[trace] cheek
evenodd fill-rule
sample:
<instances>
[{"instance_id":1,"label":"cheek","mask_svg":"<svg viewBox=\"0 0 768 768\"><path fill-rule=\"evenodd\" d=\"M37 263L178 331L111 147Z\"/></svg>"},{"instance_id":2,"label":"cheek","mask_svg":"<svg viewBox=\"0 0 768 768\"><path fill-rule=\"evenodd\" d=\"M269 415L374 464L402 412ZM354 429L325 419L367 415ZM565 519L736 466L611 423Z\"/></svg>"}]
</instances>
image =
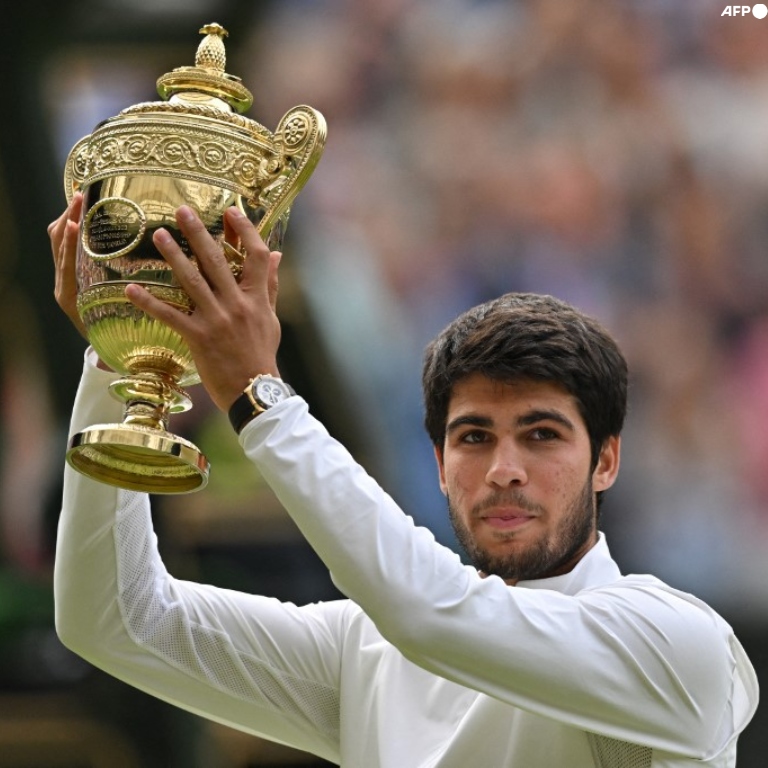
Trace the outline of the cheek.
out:
<instances>
[{"instance_id":1,"label":"cheek","mask_svg":"<svg viewBox=\"0 0 768 768\"><path fill-rule=\"evenodd\" d=\"M562 506L570 502L574 494L580 491L588 472L588 467L581 473L577 467L568 464L555 464L541 478L541 487L543 492Z\"/></svg>"},{"instance_id":2,"label":"cheek","mask_svg":"<svg viewBox=\"0 0 768 768\"><path fill-rule=\"evenodd\" d=\"M443 473L441 478L444 492L448 494L455 501L466 495L472 486L472 467L465 462L451 462L450 459L445 463Z\"/></svg>"}]
</instances>

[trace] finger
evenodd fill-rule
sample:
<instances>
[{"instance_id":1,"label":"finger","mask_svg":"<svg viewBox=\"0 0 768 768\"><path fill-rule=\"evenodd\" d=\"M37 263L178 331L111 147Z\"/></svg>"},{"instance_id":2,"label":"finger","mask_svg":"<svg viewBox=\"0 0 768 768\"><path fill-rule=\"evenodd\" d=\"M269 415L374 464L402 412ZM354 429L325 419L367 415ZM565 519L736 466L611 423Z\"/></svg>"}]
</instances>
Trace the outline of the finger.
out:
<instances>
[{"instance_id":1,"label":"finger","mask_svg":"<svg viewBox=\"0 0 768 768\"><path fill-rule=\"evenodd\" d=\"M77 249L77 244L83 200L82 194L78 193L72 200L70 205L65 213L65 216L55 236L59 242L58 255L59 260L66 258L74 267L74 263Z\"/></svg>"},{"instance_id":2,"label":"finger","mask_svg":"<svg viewBox=\"0 0 768 768\"><path fill-rule=\"evenodd\" d=\"M64 295L75 295L77 290L76 277L76 268L77 246L80 225L68 219L65 223L64 230L57 258L56 280Z\"/></svg>"},{"instance_id":3,"label":"finger","mask_svg":"<svg viewBox=\"0 0 768 768\"><path fill-rule=\"evenodd\" d=\"M188 241L191 249L197 258L198 266L213 289L222 293L233 292L237 286L228 262L224 255L221 245L216 242L196 213L188 206L181 206L176 212L177 222L180 229Z\"/></svg>"},{"instance_id":4,"label":"finger","mask_svg":"<svg viewBox=\"0 0 768 768\"><path fill-rule=\"evenodd\" d=\"M229 267L238 283L242 275L243 266L246 254L241 247L240 239L230 222L228 216L224 215L222 218L223 228L223 241L221 242Z\"/></svg>"},{"instance_id":5,"label":"finger","mask_svg":"<svg viewBox=\"0 0 768 768\"><path fill-rule=\"evenodd\" d=\"M136 307L142 310L148 315L168 326L183 336L188 331L190 324L189 316L180 310L155 297L144 287L134 283L129 283L125 289L125 295Z\"/></svg>"},{"instance_id":6,"label":"finger","mask_svg":"<svg viewBox=\"0 0 768 768\"><path fill-rule=\"evenodd\" d=\"M78 227L82 208L83 198L82 193L76 192L65 211L58 218L49 224L47 229L52 245L52 251L55 262L60 258L61 254L60 252L65 233L69 222L73 222Z\"/></svg>"},{"instance_id":7,"label":"finger","mask_svg":"<svg viewBox=\"0 0 768 768\"><path fill-rule=\"evenodd\" d=\"M278 274L279 265L282 258L282 253L276 251L270 253L269 262L267 286L268 298L272 311L276 313L279 283Z\"/></svg>"},{"instance_id":8,"label":"finger","mask_svg":"<svg viewBox=\"0 0 768 768\"><path fill-rule=\"evenodd\" d=\"M63 235L57 253L55 257L56 261L54 293L57 302L82 336L87 338L87 331L77 309L77 295L78 291L76 266L77 262L77 247L79 232L79 224L73 220L67 219L64 223Z\"/></svg>"},{"instance_id":9,"label":"finger","mask_svg":"<svg viewBox=\"0 0 768 768\"><path fill-rule=\"evenodd\" d=\"M223 215L223 222L224 240L236 249L240 247L240 240L239 236L232 226L228 215Z\"/></svg>"},{"instance_id":10,"label":"finger","mask_svg":"<svg viewBox=\"0 0 768 768\"><path fill-rule=\"evenodd\" d=\"M70 208L68 205L67 207L58 218L53 221L48 225L47 230L49 236L53 243L57 244L57 240L60 241L60 233L62 230L64 222L67 220Z\"/></svg>"},{"instance_id":11,"label":"finger","mask_svg":"<svg viewBox=\"0 0 768 768\"><path fill-rule=\"evenodd\" d=\"M204 276L166 229L160 228L153 233L153 241L158 250L171 267L180 286L197 306L202 308L209 307L216 302L211 287Z\"/></svg>"},{"instance_id":12,"label":"finger","mask_svg":"<svg viewBox=\"0 0 768 768\"><path fill-rule=\"evenodd\" d=\"M242 248L247 254L240 283L240 287L245 291L262 290L266 287L268 299L271 290L274 294L274 298L276 302L276 274L273 278L270 273L270 252L254 225L250 221L239 209L232 207L226 211L225 218L240 240ZM274 289L270 289L270 279L275 285Z\"/></svg>"},{"instance_id":13,"label":"finger","mask_svg":"<svg viewBox=\"0 0 768 768\"><path fill-rule=\"evenodd\" d=\"M239 208L232 206L226 210L224 218L225 224L225 231L230 230L240 241L242 246L250 254L260 252L262 256L266 256L270 252L253 224Z\"/></svg>"}]
</instances>

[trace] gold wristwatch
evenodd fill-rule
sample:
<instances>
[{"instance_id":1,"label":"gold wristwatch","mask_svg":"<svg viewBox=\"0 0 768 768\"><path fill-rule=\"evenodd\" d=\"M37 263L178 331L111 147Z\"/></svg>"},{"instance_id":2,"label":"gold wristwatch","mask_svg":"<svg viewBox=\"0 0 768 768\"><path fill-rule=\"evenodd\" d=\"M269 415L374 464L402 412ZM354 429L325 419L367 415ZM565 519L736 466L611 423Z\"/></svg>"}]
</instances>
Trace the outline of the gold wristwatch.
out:
<instances>
[{"instance_id":1,"label":"gold wristwatch","mask_svg":"<svg viewBox=\"0 0 768 768\"><path fill-rule=\"evenodd\" d=\"M229 420L238 435L245 425L261 413L288 398L296 394L293 388L279 378L268 374L261 374L252 379L239 397L234 402L228 412Z\"/></svg>"}]
</instances>

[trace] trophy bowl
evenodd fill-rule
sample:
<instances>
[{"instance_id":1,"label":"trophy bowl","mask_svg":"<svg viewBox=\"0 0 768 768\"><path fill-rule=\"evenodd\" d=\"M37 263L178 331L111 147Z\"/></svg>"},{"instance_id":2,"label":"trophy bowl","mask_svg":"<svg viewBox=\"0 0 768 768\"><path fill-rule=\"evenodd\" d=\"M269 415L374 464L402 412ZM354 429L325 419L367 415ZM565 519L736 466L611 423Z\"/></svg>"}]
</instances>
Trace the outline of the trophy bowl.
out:
<instances>
[{"instance_id":1,"label":"trophy bowl","mask_svg":"<svg viewBox=\"0 0 768 768\"><path fill-rule=\"evenodd\" d=\"M224 29L219 24L204 25L194 67L181 67L160 77L156 85L162 101L137 104L106 120L74 145L65 163L64 182L68 201L78 189L84 198L77 257L78 307L90 343L103 362L121 375L110 387L110 393L125 404L122 423L94 425L71 437L66 460L75 469L92 478L118 487L161 494L189 493L206 486L210 463L193 443L168 431L169 415L187 410L193 405L184 388L200 381L187 345L178 334L134 306L125 296L125 285L137 282L153 295L186 313L195 309L151 239L155 229L166 228L193 262L195 258L176 223L175 212L182 203L193 208L224 252L237 278L245 256L224 238L223 212L235 205L253 222L271 250L281 249L292 202L311 175L322 153L327 132L323 115L309 106L298 106L286 112L274 132L241 114L251 106L252 96L239 79L225 72Z\"/></svg>"}]
</instances>

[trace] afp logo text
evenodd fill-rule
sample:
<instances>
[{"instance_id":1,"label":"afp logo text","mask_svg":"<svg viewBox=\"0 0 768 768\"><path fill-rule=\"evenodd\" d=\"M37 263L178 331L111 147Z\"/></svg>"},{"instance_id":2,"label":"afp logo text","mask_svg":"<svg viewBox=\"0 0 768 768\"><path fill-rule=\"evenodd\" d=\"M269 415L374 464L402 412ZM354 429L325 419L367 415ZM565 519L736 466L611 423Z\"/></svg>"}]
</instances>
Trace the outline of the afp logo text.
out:
<instances>
[{"instance_id":1,"label":"afp logo text","mask_svg":"<svg viewBox=\"0 0 768 768\"><path fill-rule=\"evenodd\" d=\"M751 15L758 19L762 19L768 16L768 5L760 3L753 6L743 5L726 5L720 16L746 16Z\"/></svg>"}]
</instances>

